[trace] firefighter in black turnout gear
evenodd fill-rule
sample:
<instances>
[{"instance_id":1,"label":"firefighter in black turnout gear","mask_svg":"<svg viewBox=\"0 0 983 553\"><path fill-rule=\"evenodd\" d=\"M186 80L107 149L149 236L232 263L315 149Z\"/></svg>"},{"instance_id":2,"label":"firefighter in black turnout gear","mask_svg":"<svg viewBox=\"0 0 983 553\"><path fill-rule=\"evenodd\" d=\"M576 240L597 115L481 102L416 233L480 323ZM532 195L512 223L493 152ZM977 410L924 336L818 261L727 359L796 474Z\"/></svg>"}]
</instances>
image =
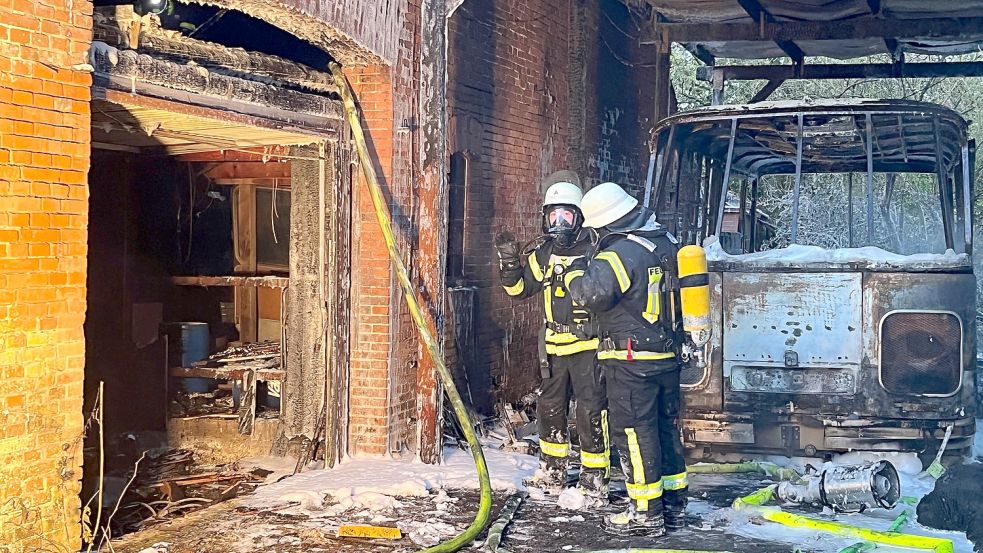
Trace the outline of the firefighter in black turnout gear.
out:
<instances>
[{"instance_id":1,"label":"firefighter in black turnout gear","mask_svg":"<svg viewBox=\"0 0 983 553\"><path fill-rule=\"evenodd\" d=\"M586 506L593 508L607 505L609 469L609 443L605 386L596 358L598 338L586 310L575 306L567 288L568 268L591 252L589 232L582 228L583 217L579 206L583 194L579 187L569 182L558 182L548 187L543 204L543 235L532 250L520 253L518 244L511 233L500 233L495 242L500 261L502 285L509 296L518 299L541 295L544 309L544 324L539 341L542 382L537 407L538 428L540 437L540 470L532 484L556 492L565 485L569 452L567 413L571 395L576 399L576 424L581 450L580 456L582 467L578 486L587 500Z\"/></svg>"},{"instance_id":2,"label":"firefighter in black turnout gear","mask_svg":"<svg viewBox=\"0 0 983 553\"><path fill-rule=\"evenodd\" d=\"M653 212L641 206L616 183L599 184L584 196L582 204L586 226L598 230L597 253L587 263L581 276L573 277L568 287L576 303L586 307L598 322L600 339L598 358L605 373L612 439L617 447L625 475L630 503L627 511L607 517L604 529L616 534L654 537L663 536L667 528L682 527L688 486L685 462L678 423L680 403L680 360L677 355L680 338L675 326L678 297L672 297L677 289L677 240L656 220Z\"/></svg>"}]
</instances>

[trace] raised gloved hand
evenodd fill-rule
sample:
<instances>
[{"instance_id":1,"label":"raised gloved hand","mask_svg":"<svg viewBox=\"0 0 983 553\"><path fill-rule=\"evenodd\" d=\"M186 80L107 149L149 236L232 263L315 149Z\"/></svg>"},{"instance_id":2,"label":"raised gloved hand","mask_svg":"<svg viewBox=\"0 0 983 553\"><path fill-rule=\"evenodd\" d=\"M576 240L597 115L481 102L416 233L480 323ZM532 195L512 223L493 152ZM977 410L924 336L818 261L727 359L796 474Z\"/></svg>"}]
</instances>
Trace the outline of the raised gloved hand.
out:
<instances>
[{"instance_id":1,"label":"raised gloved hand","mask_svg":"<svg viewBox=\"0 0 983 553\"><path fill-rule=\"evenodd\" d=\"M512 233L508 231L504 231L496 236L494 244L499 258L500 267L503 271L513 271L521 268L520 259L520 247L516 239Z\"/></svg>"}]
</instances>

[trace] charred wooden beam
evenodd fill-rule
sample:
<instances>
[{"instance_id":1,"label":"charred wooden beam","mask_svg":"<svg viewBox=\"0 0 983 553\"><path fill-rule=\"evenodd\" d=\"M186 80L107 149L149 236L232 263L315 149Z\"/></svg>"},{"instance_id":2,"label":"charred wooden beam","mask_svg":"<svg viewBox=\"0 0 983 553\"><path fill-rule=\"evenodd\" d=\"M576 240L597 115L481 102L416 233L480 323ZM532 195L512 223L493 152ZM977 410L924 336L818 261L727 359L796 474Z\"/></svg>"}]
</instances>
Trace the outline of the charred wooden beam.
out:
<instances>
[{"instance_id":1,"label":"charred wooden beam","mask_svg":"<svg viewBox=\"0 0 983 553\"><path fill-rule=\"evenodd\" d=\"M770 14L762 8L758 0L738 0L738 2L744 10L753 20L758 22L763 26L765 22L774 20ZM796 65L801 65L804 60L804 52L797 46L793 40L787 39L775 40L775 42Z\"/></svg>"},{"instance_id":2,"label":"charred wooden beam","mask_svg":"<svg viewBox=\"0 0 983 553\"><path fill-rule=\"evenodd\" d=\"M337 87L333 82L329 74L279 57L187 38L176 32L146 26L140 33L137 50L163 60L184 64L192 62L213 72L249 80L278 80L282 86L337 95Z\"/></svg>"},{"instance_id":3,"label":"charred wooden beam","mask_svg":"<svg viewBox=\"0 0 983 553\"><path fill-rule=\"evenodd\" d=\"M715 65L715 57L706 50L703 46L696 44L686 44L685 47L691 54L702 62L707 66L711 67Z\"/></svg>"},{"instance_id":4,"label":"charred wooden beam","mask_svg":"<svg viewBox=\"0 0 983 553\"><path fill-rule=\"evenodd\" d=\"M750 103L765 101L768 97L784 83L786 79L771 79L751 98Z\"/></svg>"},{"instance_id":5,"label":"charred wooden beam","mask_svg":"<svg viewBox=\"0 0 983 553\"><path fill-rule=\"evenodd\" d=\"M864 17L851 20L838 21L834 24L824 21L772 21L744 23L660 23L659 31L666 34L672 42L700 42L805 40L812 41L837 40L851 40L872 38L923 39L970 42L983 40L983 17L918 19L906 20Z\"/></svg>"},{"instance_id":6,"label":"charred wooden beam","mask_svg":"<svg viewBox=\"0 0 983 553\"><path fill-rule=\"evenodd\" d=\"M797 78L808 79L851 79L896 78L965 77L983 77L983 62L932 62L928 63L894 64L807 64L802 67L800 74L796 75L795 68L787 65L725 66L697 67L697 79L712 82L714 73L723 75L724 80L784 80Z\"/></svg>"},{"instance_id":7,"label":"charred wooden beam","mask_svg":"<svg viewBox=\"0 0 983 553\"><path fill-rule=\"evenodd\" d=\"M101 43L94 43L89 60L94 67L93 86L107 90L115 90L205 107L211 110L264 118L282 128L314 131L318 134L335 136L340 125L341 111L339 102L324 96L280 88L269 84L244 80L234 77L210 72L205 68L178 64L139 54L131 50L118 50ZM93 97L105 96L97 91Z\"/></svg>"}]
</instances>

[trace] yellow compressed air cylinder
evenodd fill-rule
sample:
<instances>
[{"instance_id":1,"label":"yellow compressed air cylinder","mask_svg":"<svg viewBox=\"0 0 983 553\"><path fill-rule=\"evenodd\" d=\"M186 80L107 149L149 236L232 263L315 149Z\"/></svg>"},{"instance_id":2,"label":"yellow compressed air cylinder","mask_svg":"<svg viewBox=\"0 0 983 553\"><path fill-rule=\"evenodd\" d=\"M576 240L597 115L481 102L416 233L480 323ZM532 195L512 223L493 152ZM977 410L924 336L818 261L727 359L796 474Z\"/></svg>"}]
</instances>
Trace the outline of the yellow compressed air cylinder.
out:
<instances>
[{"instance_id":1,"label":"yellow compressed air cylinder","mask_svg":"<svg viewBox=\"0 0 983 553\"><path fill-rule=\"evenodd\" d=\"M688 332L693 342L698 346L703 346L709 341L711 334L710 299L709 277L705 252L701 246L689 245L679 249L677 256L677 263L679 274L680 297L684 331Z\"/></svg>"}]
</instances>

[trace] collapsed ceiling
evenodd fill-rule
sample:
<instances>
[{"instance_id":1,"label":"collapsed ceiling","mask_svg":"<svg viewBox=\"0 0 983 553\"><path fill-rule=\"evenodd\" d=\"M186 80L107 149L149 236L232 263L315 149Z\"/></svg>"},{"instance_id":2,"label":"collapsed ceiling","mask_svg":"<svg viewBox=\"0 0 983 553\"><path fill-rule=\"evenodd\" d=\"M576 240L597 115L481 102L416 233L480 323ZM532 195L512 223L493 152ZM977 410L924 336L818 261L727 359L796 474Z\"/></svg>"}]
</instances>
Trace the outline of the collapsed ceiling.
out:
<instances>
[{"instance_id":1,"label":"collapsed ceiling","mask_svg":"<svg viewBox=\"0 0 983 553\"><path fill-rule=\"evenodd\" d=\"M692 51L701 51L715 57L752 59L763 58L817 56L844 59L887 53L897 56L904 52L939 55L959 54L977 51L983 39L983 0L622 0L631 7L655 11L659 30L668 33L669 40L685 44Z\"/></svg>"}]
</instances>

